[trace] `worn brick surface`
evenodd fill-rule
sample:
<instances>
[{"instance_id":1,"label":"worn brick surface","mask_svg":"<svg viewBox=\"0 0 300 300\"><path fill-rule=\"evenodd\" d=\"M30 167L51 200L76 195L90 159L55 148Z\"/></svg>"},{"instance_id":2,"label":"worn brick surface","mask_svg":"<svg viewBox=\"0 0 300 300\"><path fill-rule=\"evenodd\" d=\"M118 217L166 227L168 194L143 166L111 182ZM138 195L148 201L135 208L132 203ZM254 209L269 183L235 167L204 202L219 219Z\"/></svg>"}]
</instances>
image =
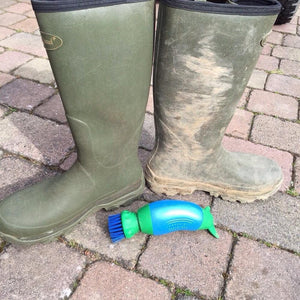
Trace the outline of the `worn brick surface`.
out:
<instances>
[{"instance_id":1,"label":"worn brick surface","mask_svg":"<svg viewBox=\"0 0 300 300\"><path fill-rule=\"evenodd\" d=\"M0 88L6 84L14 79L15 77L11 75L3 73L0 72Z\"/></svg>"},{"instance_id":2,"label":"worn brick surface","mask_svg":"<svg viewBox=\"0 0 300 300\"><path fill-rule=\"evenodd\" d=\"M0 147L10 152L21 155L48 165L57 165L67 154L74 146L74 142L69 128L65 125L59 125L51 121L42 119L38 117L24 113L17 112L12 114L0 121Z\"/></svg>"},{"instance_id":3,"label":"worn brick surface","mask_svg":"<svg viewBox=\"0 0 300 300\"><path fill-rule=\"evenodd\" d=\"M300 80L298 79L282 75L275 74L271 74L268 79L266 85L266 90L280 93L293 96L296 97L300 97Z\"/></svg>"},{"instance_id":4,"label":"worn brick surface","mask_svg":"<svg viewBox=\"0 0 300 300\"><path fill-rule=\"evenodd\" d=\"M273 31L279 31L277 32L287 33L296 34L297 26L294 24L287 23L282 25L277 25L273 26Z\"/></svg>"},{"instance_id":5,"label":"worn brick surface","mask_svg":"<svg viewBox=\"0 0 300 300\"><path fill-rule=\"evenodd\" d=\"M292 60L300 61L300 49L288 47L279 46L275 46L273 50L272 55L276 57L283 58L287 59Z\"/></svg>"},{"instance_id":6,"label":"worn brick surface","mask_svg":"<svg viewBox=\"0 0 300 300\"><path fill-rule=\"evenodd\" d=\"M261 54L266 55L270 55L273 48L273 45L266 43L268 44L265 44L262 50Z\"/></svg>"},{"instance_id":7,"label":"worn brick surface","mask_svg":"<svg viewBox=\"0 0 300 300\"><path fill-rule=\"evenodd\" d=\"M17 3L16 1L12 0L1 0L0 4L0 8L4 8Z\"/></svg>"},{"instance_id":8,"label":"worn brick surface","mask_svg":"<svg viewBox=\"0 0 300 300\"><path fill-rule=\"evenodd\" d=\"M218 198L215 199L212 211L216 224L224 226L236 232L240 232L245 233L255 238L263 240L291 250L299 252L300 250L300 238L299 233L300 227L300 223L298 222L300 210L300 200L295 197L290 196L284 193L279 192L265 200L259 200L249 204L233 203L222 200Z\"/></svg>"},{"instance_id":9,"label":"worn brick surface","mask_svg":"<svg viewBox=\"0 0 300 300\"><path fill-rule=\"evenodd\" d=\"M28 247L9 247L5 252L0 255L0 299L14 299L18 300L31 299L61 299L71 294L72 285L83 270L85 266L85 258L79 254L73 251L62 244L56 243L39 245Z\"/></svg>"},{"instance_id":10,"label":"worn brick surface","mask_svg":"<svg viewBox=\"0 0 300 300\"><path fill-rule=\"evenodd\" d=\"M18 50L31 54L44 57L48 57L46 51L43 46L42 42L41 37L31 34L23 32L19 33L17 33L1 41L0 42L0 46L7 47L9 48Z\"/></svg>"},{"instance_id":11,"label":"worn brick surface","mask_svg":"<svg viewBox=\"0 0 300 300\"><path fill-rule=\"evenodd\" d=\"M291 75L296 76L300 78L300 62L293 61L282 59L280 63L280 69L283 73L287 75Z\"/></svg>"},{"instance_id":12,"label":"worn brick surface","mask_svg":"<svg viewBox=\"0 0 300 300\"><path fill-rule=\"evenodd\" d=\"M224 147L228 150L231 151L250 153L256 154L257 155L261 155L273 160L276 161L281 168L283 173L284 179L280 189L281 191L285 191L289 187L291 182L292 170L293 157L290 153L272 148L266 146L260 145L255 144L248 141L244 141L239 139L224 137L223 142Z\"/></svg>"},{"instance_id":13,"label":"worn brick surface","mask_svg":"<svg viewBox=\"0 0 300 300\"><path fill-rule=\"evenodd\" d=\"M225 296L227 300L246 299L262 299L269 300L280 299L293 300L298 298L300 287L300 272L299 274L300 262L299 257L283 250L271 248L253 241L241 238L236 247L230 273Z\"/></svg>"},{"instance_id":14,"label":"worn brick surface","mask_svg":"<svg viewBox=\"0 0 300 300\"><path fill-rule=\"evenodd\" d=\"M39 84L28 80L22 79L16 79L3 87L0 91L0 103L9 105L9 106L27 110L31 110L38 105L44 100L54 94L55 90L51 87Z\"/></svg>"},{"instance_id":15,"label":"worn brick surface","mask_svg":"<svg viewBox=\"0 0 300 300\"><path fill-rule=\"evenodd\" d=\"M93 214L89 217L81 224L76 226L74 230L65 237L69 240L74 240L85 248L95 251L111 259L119 261L126 265L129 268L134 268L135 265L142 248L146 240L146 235L141 233L137 234L130 239L123 240L118 243L112 243L109 236L108 229L108 216L110 215L117 214L124 210L135 211L142 206L146 204L146 202L140 201L136 201L129 206L118 209L110 212L100 211L95 214Z\"/></svg>"},{"instance_id":16,"label":"worn brick surface","mask_svg":"<svg viewBox=\"0 0 300 300\"><path fill-rule=\"evenodd\" d=\"M283 41L283 45L286 46L296 48L300 48L300 37L298 36L290 35L288 35L284 37Z\"/></svg>"},{"instance_id":17,"label":"worn brick surface","mask_svg":"<svg viewBox=\"0 0 300 300\"><path fill-rule=\"evenodd\" d=\"M152 150L154 146L155 140L155 131L154 120L154 116L148 113L145 114L145 119L141 136L139 144L139 146L144 148L148 150Z\"/></svg>"},{"instance_id":18,"label":"worn brick surface","mask_svg":"<svg viewBox=\"0 0 300 300\"><path fill-rule=\"evenodd\" d=\"M251 112L244 110L241 109L237 109L233 117L226 130L226 134L245 139L247 139L249 134L252 121L253 115Z\"/></svg>"},{"instance_id":19,"label":"worn brick surface","mask_svg":"<svg viewBox=\"0 0 300 300\"><path fill-rule=\"evenodd\" d=\"M60 166L61 169L65 171L69 170L76 161L77 159L77 154L78 153L74 152L70 154L66 159Z\"/></svg>"},{"instance_id":20,"label":"worn brick surface","mask_svg":"<svg viewBox=\"0 0 300 300\"><path fill-rule=\"evenodd\" d=\"M0 106L0 118L2 118L5 114L7 112L7 108L6 108L2 106ZM1 154L0 157L1 159Z\"/></svg>"},{"instance_id":21,"label":"worn brick surface","mask_svg":"<svg viewBox=\"0 0 300 300\"><path fill-rule=\"evenodd\" d=\"M283 35L282 33L274 31L272 31L269 35L266 40L266 42L274 44L280 44L282 43Z\"/></svg>"},{"instance_id":22,"label":"worn brick surface","mask_svg":"<svg viewBox=\"0 0 300 300\"><path fill-rule=\"evenodd\" d=\"M268 71L277 70L278 68L279 63L279 59L277 58L266 55L260 55L259 59L256 66L257 69L267 70Z\"/></svg>"},{"instance_id":23,"label":"worn brick surface","mask_svg":"<svg viewBox=\"0 0 300 300\"><path fill-rule=\"evenodd\" d=\"M251 137L254 142L270 146L295 153L299 155L300 153L300 124L290 122L286 122L276 118L260 115L262 116L258 116L254 119L254 123L251 135Z\"/></svg>"},{"instance_id":24,"label":"worn brick surface","mask_svg":"<svg viewBox=\"0 0 300 300\"><path fill-rule=\"evenodd\" d=\"M5 8L5 12L6 11L13 13L22 14L29 10L31 10L31 5L30 5L26 3L19 3L15 4Z\"/></svg>"},{"instance_id":25,"label":"worn brick surface","mask_svg":"<svg viewBox=\"0 0 300 300\"><path fill-rule=\"evenodd\" d=\"M220 238L216 239L210 235L206 231L186 232L180 231L165 235L152 237L149 242L146 250L140 258L139 270L151 275L169 280L182 287L186 288L203 296L217 298L220 294L223 283L223 278L222 274L226 269L232 242L232 238L230 234L224 231L218 230Z\"/></svg>"},{"instance_id":26,"label":"worn brick surface","mask_svg":"<svg viewBox=\"0 0 300 300\"><path fill-rule=\"evenodd\" d=\"M151 299L156 300L166 300L171 299L171 295L167 288L148 278L144 278L140 275L136 273L128 271L111 263L103 262L98 262L91 266L80 283L80 285L72 296L72 300L109 300L113 299L118 300L130 300L134 299L147 300Z\"/></svg>"},{"instance_id":27,"label":"worn brick surface","mask_svg":"<svg viewBox=\"0 0 300 300\"><path fill-rule=\"evenodd\" d=\"M246 88L237 106L238 107L242 108L246 106L247 101L250 91L250 89L248 88Z\"/></svg>"},{"instance_id":28,"label":"worn brick surface","mask_svg":"<svg viewBox=\"0 0 300 300\"><path fill-rule=\"evenodd\" d=\"M22 20L26 19L26 17L24 16L12 13L5 13L1 15L0 21L0 25L4 26L8 26L16 23Z\"/></svg>"},{"instance_id":29,"label":"worn brick surface","mask_svg":"<svg viewBox=\"0 0 300 300\"><path fill-rule=\"evenodd\" d=\"M33 32L39 28L38 24L35 18L28 18L24 20L15 24L11 25L10 28L12 28L16 30L20 30L26 32Z\"/></svg>"},{"instance_id":30,"label":"worn brick surface","mask_svg":"<svg viewBox=\"0 0 300 300\"><path fill-rule=\"evenodd\" d=\"M298 101L294 98L273 93L259 90L254 90L251 94L247 108L252 111L264 113L264 114L276 116L289 119L297 119Z\"/></svg>"},{"instance_id":31,"label":"worn brick surface","mask_svg":"<svg viewBox=\"0 0 300 300\"><path fill-rule=\"evenodd\" d=\"M252 74L248 83L248 87L260 89L264 89L265 82L267 77L267 73L261 70L257 70L255 69Z\"/></svg>"},{"instance_id":32,"label":"worn brick surface","mask_svg":"<svg viewBox=\"0 0 300 300\"><path fill-rule=\"evenodd\" d=\"M294 186L295 184L295 189L300 195L300 159L299 156L296 160L295 165L295 179Z\"/></svg>"},{"instance_id":33,"label":"worn brick surface","mask_svg":"<svg viewBox=\"0 0 300 300\"><path fill-rule=\"evenodd\" d=\"M34 80L42 83L46 83L50 84L54 82L54 78L50 64L48 60L40 58L36 58L18 68L14 73L14 74L25 78Z\"/></svg>"},{"instance_id":34,"label":"worn brick surface","mask_svg":"<svg viewBox=\"0 0 300 300\"><path fill-rule=\"evenodd\" d=\"M5 72L9 72L16 68L25 63L29 60L33 58L31 55L25 54L20 52L12 51L6 51L0 55L0 71Z\"/></svg>"},{"instance_id":35,"label":"worn brick surface","mask_svg":"<svg viewBox=\"0 0 300 300\"><path fill-rule=\"evenodd\" d=\"M60 97L59 94L56 94L47 101L35 109L34 112L37 115L63 123L67 122L66 116L65 115L65 111Z\"/></svg>"},{"instance_id":36,"label":"worn brick surface","mask_svg":"<svg viewBox=\"0 0 300 300\"><path fill-rule=\"evenodd\" d=\"M35 165L25 160L14 157L3 157L0 161L0 200L12 193L22 189L26 186L31 185L41 180L45 177L53 176L55 173L47 170L41 166Z\"/></svg>"},{"instance_id":37,"label":"worn brick surface","mask_svg":"<svg viewBox=\"0 0 300 300\"><path fill-rule=\"evenodd\" d=\"M0 40L5 38L13 34L14 32L15 34L15 31L5 27L0 26Z\"/></svg>"}]
</instances>

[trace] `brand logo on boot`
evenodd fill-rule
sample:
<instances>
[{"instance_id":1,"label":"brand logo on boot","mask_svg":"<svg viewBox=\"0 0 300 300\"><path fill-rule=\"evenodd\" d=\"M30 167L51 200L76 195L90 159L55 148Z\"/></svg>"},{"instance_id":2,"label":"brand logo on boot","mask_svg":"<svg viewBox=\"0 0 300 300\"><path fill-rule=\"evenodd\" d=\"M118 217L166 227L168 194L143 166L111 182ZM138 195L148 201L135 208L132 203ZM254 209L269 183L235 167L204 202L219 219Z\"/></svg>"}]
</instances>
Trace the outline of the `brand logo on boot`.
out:
<instances>
[{"instance_id":1,"label":"brand logo on boot","mask_svg":"<svg viewBox=\"0 0 300 300\"><path fill-rule=\"evenodd\" d=\"M44 45L45 49L48 50L55 50L59 48L63 45L63 41L59 36L47 33L41 31L41 35Z\"/></svg>"}]
</instances>

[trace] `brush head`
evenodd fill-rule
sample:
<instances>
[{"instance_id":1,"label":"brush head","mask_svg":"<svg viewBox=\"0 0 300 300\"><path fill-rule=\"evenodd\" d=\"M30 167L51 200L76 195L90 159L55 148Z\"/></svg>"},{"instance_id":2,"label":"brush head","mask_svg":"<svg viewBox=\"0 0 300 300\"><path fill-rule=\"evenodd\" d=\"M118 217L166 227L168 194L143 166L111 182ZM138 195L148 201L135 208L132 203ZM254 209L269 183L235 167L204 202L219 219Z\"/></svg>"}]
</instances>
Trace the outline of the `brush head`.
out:
<instances>
[{"instance_id":1,"label":"brush head","mask_svg":"<svg viewBox=\"0 0 300 300\"><path fill-rule=\"evenodd\" d=\"M108 228L110 236L111 239L113 243L115 243L125 238L125 234L124 234L121 216L121 214L115 214L117 215L112 215L108 217Z\"/></svg>"}]
</instances>

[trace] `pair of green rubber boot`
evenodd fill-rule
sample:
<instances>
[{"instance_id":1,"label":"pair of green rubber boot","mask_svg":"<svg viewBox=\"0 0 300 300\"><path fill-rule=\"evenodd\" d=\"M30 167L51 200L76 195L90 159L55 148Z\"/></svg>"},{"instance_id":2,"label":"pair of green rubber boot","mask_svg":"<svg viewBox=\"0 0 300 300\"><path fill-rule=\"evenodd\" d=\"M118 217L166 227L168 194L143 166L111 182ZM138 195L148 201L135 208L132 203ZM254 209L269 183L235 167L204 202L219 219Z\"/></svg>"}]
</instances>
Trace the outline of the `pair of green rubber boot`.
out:
<instances>
[{"instance_id":1,"label":"pair of green rubber boot","mask_svg":"<svg viewBox=\"0 0 300 300\"><path fill-rule=\"evenodd\" d=\"M138 144L143 123L149 88L152 60L154 17L154 0L32 0L44 42L65 109L67 118L77 147L78 159L71 169L62 175L44 181L12 195L0 202L0 235L7 241L27 244L50 240L66 232L91 212L101 208L110 209L129 202L141 195L144 188L143 170L137 156ZM154 71L154 90L156 137L156 145L146 169L146 178L153 191L169 194L190 193L197 189L204 190L229 200L247 202L268 197L278 189L282 180L281 170L276 163L265 158L247 154L226 152L221 145L224 132L232 116L258 58L263 40L270 30L281 7L275 0L260 0L214 1L161 0L158 19Z\"/></svg>"}]
</instances>

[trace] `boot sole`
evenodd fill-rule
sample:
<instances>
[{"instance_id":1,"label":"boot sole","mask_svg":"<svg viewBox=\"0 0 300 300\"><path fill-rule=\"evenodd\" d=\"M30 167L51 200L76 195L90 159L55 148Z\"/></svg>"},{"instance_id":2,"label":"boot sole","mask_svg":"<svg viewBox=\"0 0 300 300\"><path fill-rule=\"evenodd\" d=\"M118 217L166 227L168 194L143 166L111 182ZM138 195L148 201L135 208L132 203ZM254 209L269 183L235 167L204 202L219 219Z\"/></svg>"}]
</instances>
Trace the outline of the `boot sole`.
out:
<instances>
[{"instance_id":1,"label":"boot sole","mask_svg":"<svg viewBox=\"0 0 300 300\"><path fill-rule=\"evenodd\" d=\"M256 200L262 200L266 199L278 191L282 183L283 178L275 185L273 189L270 189L258 192L256 191L249 191L235 190L228 188L207 183L198 181L196 182L159 176L155 175L151 169L147 164L145 172L145 178L150 189L156 193L160 194L164 194L168 195L173 196L177 194L185 195L192 194L194 191L199 190L209 192L210 195L216 197L220 197L224 200L232 202L250 203Z\"/></svg>"},{"instance_id":2,"label":"boot sole","mask_svg":"<svg viewBox=\"0 0 300 300\"><path fill-rule=\"evenodd\" d=\"M14 236L1 233L1 235L5 241L12 243L24 245L29 245L39 243L46 243L51 242L56 240L56 238L64 234L71 232L74 226L83 221L91 214L101 209L110 210L116 209L121 206L125 206L129 205L142 195L144 190L144 180L134 185L134 187L126 188L122 190L117 193L112 194L104 198L101 198L97 200L95 205L84 212L79 216L75 217L67 223L67 225L62 228L55 229L51 232L47 232L46 235L32 236L29 238L18 238ZM127 191L125 195L120 196L120 194L123 194ZM103 204L104 201L111 201L106 203ZM128 190L135 188L129 192Z\"/></svg>"}]
</instances>

